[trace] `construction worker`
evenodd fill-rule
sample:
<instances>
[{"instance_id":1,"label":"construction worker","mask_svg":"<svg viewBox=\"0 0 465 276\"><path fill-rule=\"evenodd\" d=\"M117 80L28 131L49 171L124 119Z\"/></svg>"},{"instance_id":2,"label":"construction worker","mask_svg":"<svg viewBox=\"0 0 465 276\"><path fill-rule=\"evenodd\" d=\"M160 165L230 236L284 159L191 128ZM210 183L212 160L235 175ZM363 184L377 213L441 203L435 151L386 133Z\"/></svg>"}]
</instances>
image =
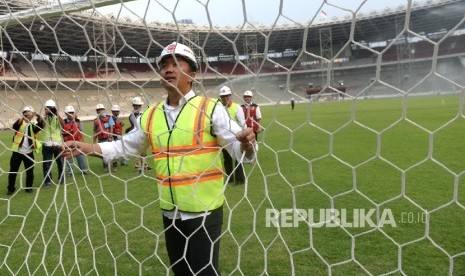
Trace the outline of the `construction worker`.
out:
<instances>
[{"instance_id":1,"label":"construction worker","mask_svg":"<svg viewBox=\"0 0 465 276\"><path fill-rule=\"evenodd\" d=\"M34 150L39 153L41 149L41 143L35 138L36 134L42 130L44 126L44 122L41 116L30 106L25 106L22 110L22 117L15 121L12 127L15 132L13 139L12 150L12 154L10 160L10 167L8 179L7 195L13 195L16 189L15 186L16 179L21 163L24 163L24 167L26 172L26 186L25 191L30 193L34 192L32 188L34 179ZM37 117L37 122L32 121L33 117Z\"/></svg>"},{"instance_id":2,"label":"construction worker","mask_svg":"<svg viewBox=\"0 0 465 276\"><path fill-rule=\"evenodd\" d=\"M113 128L115 124L112 117L105 113L105 108L103 104L97 104L96 107L97 118L94 119L94 123L93 132L94 133L93 140L94 143L99 142L99 143L104 142L113 141ZM104 172L108 172L110 168L110 164L107 159L103 159L102 163L104 170Z\"/></svg>"},{"instance_id":3,"label":"construction worker","mask_svg":"<svg viewBox=\"0 0 465 276\"><path fill-rule=\"evenodd\" d=\"M245 120L243 111L240 105L233 102L231 98L232 94L231 90L228 86L224 86L220 88L219 93L220 99L223 105L226 109L230 117L237 122L240 126L245 127ZM244 174L244 170L242 164L236 160L235 163L235 169L233 160L231 156L226 149L223 149L223 160L225 172L227 176L227 183L231 183L235 181L236 185L240 185L244 184L245 175Z\"/></svg>"},{"instance_id":4,"label":"construction worker","mask_svg":"<svg viewBox=\"0 0 465 276\"><path fill-rule=\"evenodd\" d=\"M40 133L39 139L42 143L43 166L44 182L44 188L50 188L52 183L52 164L54 160L58 168L58 183L64 183L64 165L63 160L60 154L62 142L62 128L64 124L64 120L59 115L57 111L57 106L55 100L50 99L45 102L44 128Z\"/></svg>"},{"instance_id":5,"label":"construction worker","mask_svg":"<svg viewBox=\"0 0 465 276\"><path fill-rule=\"evenodd\" d=\"M166 100L150 106L140 118L140 129L129 132L121 141L93 144L66 142L63 154L68 158L78 151L110 159L119 156L131 156L146 152L146 146L150 146L154 160L156 178L159 185L160 205L163 211L164 234L171 267L175 275L218 275L219 244L222 233L224 190L222 162L218 157L224 147L234 159L249 162L255 160L255 137L251 128L242 129L228 114L224 108L218 108L220 104L217 100L195 95L192 86L198 67L197 60L192 50L185 45L174 42L164 48L157 60L157 64L160 70L161 82L168 94Z\"/></svg>"}]
</instances>

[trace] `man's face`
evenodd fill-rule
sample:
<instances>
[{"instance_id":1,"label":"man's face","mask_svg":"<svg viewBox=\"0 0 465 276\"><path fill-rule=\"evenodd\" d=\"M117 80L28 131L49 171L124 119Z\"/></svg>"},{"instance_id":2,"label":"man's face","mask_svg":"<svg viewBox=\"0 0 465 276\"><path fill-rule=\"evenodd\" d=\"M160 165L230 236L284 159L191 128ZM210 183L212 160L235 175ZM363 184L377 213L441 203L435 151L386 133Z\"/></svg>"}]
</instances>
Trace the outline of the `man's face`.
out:
<instances>
[{"instance_id":1,"label":"man's face","mask_svg":"<svg viewBox=\"0 0 465 276\"><path fill-rule=\"evenodd\" d=\"M67 112L66 115L69 120L75 119L74 118L74 112Z\"/></svg>"},{"instance_id":2,"label":"man's face","mask_svg":"<svg viewBox=\"0 0 465 276\"><path fill-rule=\"evenodd\" d=\"M96 113L99 115L103 114L105 109L96 109Z\"/></svg>"},{"instance_id":3,"label":"man's face","mask_svg":"<svg viewBox=\"0 0 465 276\"><path fill-rule=\"evenodd\" d=\"M46 106L45 109L45 114L48 115L54 114L53 113L52 109L53 110L56 108L52 107Z\"/></svg>"},{"instance_id":4,"label":"man's face","mask_svg":"<svg viewBox=\"0 0 465 276\"><path fill-rule=\"evenodd\" d=\"M120 111L112 111L113 116L114 116L118 117L120 113Z\"/></svg>"},{"instance_id":5,"label":"man's face","mask_svg":"<svg viewBox=\"0 0 465 276\"><path fill-rule=\"evenodd\" d=\"M192 82L196 72L192 72L191 68L188 62L181 57L176 57L176 59L171 56L166 56L159 64L160 70L160 74L162 78L161 82L165 89L169 91L176 91L176 87L182 92L186 92L190 91Z\"/></svg>"},{"instance_id":6,"label":"man's face","mask_svg":"<svg viewBox=\"0 0 465 276\"><path fill-rule=\"evenodd\" d=\"M225 96L220 96L220 98L224 106L227 106L230 100L231 96L232 95L223 95Z\"/></svg>"},{"instance_id":7,"label":"man's face","mask_svg":"<svg viewBox=\"0 0 465 276\"><path fill-rule=\"evenodd\" d=\"M141 109L141 105L133 105L134 111L137 111Z\"/></svg>"},{"instance_id":8,"label":"man's face","mask_svg":"<svg viewBox=\"0 0 465 276\"><path fill-rule=\"evenodd\" d=\"M32 119L33 115L34 114L30 111L26 111L24 112L23 113L23 117L28 121L30 121Z\"/></svg>"},{"instance_id":9,"label":"man's face","mask_svg":"<svg viewBox=\"0 0 465 276\"><path fill-rule=\"evenodd\" d=\"M250 96L244 96L243 98L246 103L250 104L252 101L252 97Z\"/></svg>"}]
</instances>

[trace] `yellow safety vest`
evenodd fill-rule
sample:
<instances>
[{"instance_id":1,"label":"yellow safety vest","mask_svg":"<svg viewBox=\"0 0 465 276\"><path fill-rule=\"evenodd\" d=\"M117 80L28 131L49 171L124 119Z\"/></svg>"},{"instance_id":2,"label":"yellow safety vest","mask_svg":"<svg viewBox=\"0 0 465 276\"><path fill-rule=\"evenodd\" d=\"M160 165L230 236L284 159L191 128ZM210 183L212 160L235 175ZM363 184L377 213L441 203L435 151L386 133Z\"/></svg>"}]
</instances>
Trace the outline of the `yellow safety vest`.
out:
<instances>
[{"instance_id":1,"label":"yellow safety vest","mask_svg":"<svg viewBox=\"0 0 465 276\"><path fill-rule=\"evenodd\" d=\"M141 128L147 133L154 159L155 174L159 184L160 205L163 210L172 210L177 207L179 211L190 212L203 212L216 209L222 206L224 201L223 186L223 170L221 158L221 149L211 131L211 117L217 102L205 97L194 96L184 105L177 118L174 127L170 129L162 103L150 106L143 114L141 118Z\"/></svg>"},{"instance_id":2,"label":"yellow safety vest","mask_svg":"<svg viewBox=\"0 0 465 276\"><path fill-rule=\"evenodd\" d=\"M227 106L227 110L230 116L233 120L238 121L238 118L236 116L236 111L239 105L238 104L233 102L228 108Z\"/></svg>"},{"instance_id":3,"label":"yellow safety vest","mask_svg":"<svg viewBox=\"0 0 465 276\"><path fill-rule=\"evenodd\" d=\"M40 133L39 139L43 142L62 142L61 133L62 132L60 123L57 117L53 116L49 122L49 119L47 116L44 119L45 125L43 129Z\"/></svg>"},{"instance_id":4,"label":"yellow safety vest","mask_svg":"<svg viewBox=\"0 0 465 276\"><path fill-rule=\"evenodd\" d=\"M23 121L19 129L15 134L13 138L13 141L11 149L16 152L20 151L19 150L19 147L24 137L25 132L28 124L23 120ZM29 134L31 138L33 144L32 145L36 152L38 152L42 149L42 144L36 139L36 135L33 132L32 123L30 123L29 126Z\"/></svg>"}]
</instances>

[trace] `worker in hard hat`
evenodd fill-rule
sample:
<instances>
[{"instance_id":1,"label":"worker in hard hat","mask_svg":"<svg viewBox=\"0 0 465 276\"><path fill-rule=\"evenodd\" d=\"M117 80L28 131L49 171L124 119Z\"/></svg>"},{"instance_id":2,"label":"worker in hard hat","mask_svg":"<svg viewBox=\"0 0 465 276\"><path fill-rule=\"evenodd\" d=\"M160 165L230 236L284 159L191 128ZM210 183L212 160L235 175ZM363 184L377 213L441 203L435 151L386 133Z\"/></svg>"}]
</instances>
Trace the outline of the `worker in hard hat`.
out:
<instances>
[{"instance_id":1,"label":"worker in hard hat","mask_svg":"<svg viewBox=\"0 0 465 276\"><path fill-rule=\"evenodd\" d=\"M130 126L127 130L126 128L126 134L134 129L140 129L139 121L142 114L142 107L144 103L141 97L137 96L133 98L132 97L131 103L133 107L133 111L131 113L129 117ZM141 153L140 156L136 157L135 158L134 168L137 173L141 174L148 170L151 170L152 168L148 166L146 158L147 154L145 153Z\"/></svg>"},{"instance_id":2,"label":"worker in hard hat","mask_svg":"<svg viewBox=\"0 0 465 276\"><path fill-rule=\"evenodd\" d=\"M45 102L44 128L40 133L39 139L42 143L43 166L44 182L44 188L50 188L52 184L53 175L52 173L53 167L52 165L54 160L58 170L58 174L57 183L64 184L64 163L60 154L62 142L62 128L64 124L63 118L58 114L56 102L52 99L50 99Z\"/></svg>"},{"instance_id":3,"label":"worker in hard hat","mask_svg":"<svg viewBox=\"0 0 465 276\"><path fill-rule=\"evenodd\" d=\"M262 117L260 108L257 104L253 102L253 92L250 90L246 90L243 95L243 98L244 102L241 106L243 110L246 122L247 127L248 127L252 128L255 134L257 141L258 139L258 133L262 131L263 129L260 122L261 122Z\"/></svg>"},{"instance_id":4,"label":"worker in hard hat","mask_svg":"<svg viewBox=\"0 0 465 276\"><path fill-rule=\"evenodd\" d=\"M155 168L154 178L158 185L157 197L161 206L167 252L174 275L220 275L219 264L220 240L222 236L223 206L225 202L223 165L220 156L224 147L234 159L249 162L255 161L255 136L251 128L244 129L236 122L230 118L226 110L217 100L194 94L193 86L199 65L192 49L182 43L174 42L164 48L156 61L161 79L161 83L167 93L167 99L149 106L140 117L140 128L129 132L120 141L92 144L67 142L63 154L68 158L75 155L79 151L95 156L99 156L109 159L121 156L133 156L145 152L150 148Z\"/></svg>"},{"instance_id":5,"label":"worker in hard hat","mask_svg":"<svg viewBox=\"0 0 465 276\"><path fill-rule=\"evenodd\" d=\"M34 151L40 152L41 148L41 143L36 138L36 134L42 130L44 126L44 122L41 116L30 106L26 106L22 108L22 117L15 121L12 127L14 131L13 141L11 149L12 149L12 154L10 160L10 168L8 176L7 196L13 195L16 190L15 185L16 180L21 163L24 163L24 167L26 174L25 191L29 193L33 193L34 169ZM36 116L36 122L31 120Z\"/></svg>"},{"instance_id":6,"label":"worker in hard hat","mask_svg":"<svg viewBox=\"0 0 465 276\"><path fill-rule=\"evenodd\" d=\"M226 149L222 149L223 157L224 168L226 175L226 182L231 183L235 182L236 185L240 185L244 184L245 178L244 170L241 162L236 160L235 163L231 156ZM245 119L243 111L240 105L232 101L232 93L231 89L227 86L222 86L219 91L219 96L221 101L223 105L226 109L231 119L235 120L240 126L245 127Z\"/></svg>"},{"instance_id":7,"label":"worker in hard hat","mask_svg":"<svg viewBox=\"0 0 465 276\"><path fill-rule=\"evenodd\" d=\"M78 118L74 108L72 105L67 105L64 110L66 117L64 120L63 130L62 131L63 141L83 141L83 137L82 126L80 119ZM77 154L76 158L80 171L84 174L88 174L88 169L85 162L85 158L82 153L78 155ZM66 169L68 178L73 176L73 167L74 163L72 158L67 160L66 161L67 167Z\"/></svg>"},{"instance_id":8,"label":"worker in hard hat","mask_svg":"<svg viewBox=\"0 0 465 276\"><path fill-rule=\"evenodd\" d=\"M93 135L93 143L100 142L98 143L104 142L113 141L113 128L115 124L111 115L105 114L105 106L100 103L96 105L96 110L97 116L94 120ZM109 172L111 164L107 159L102 159L102 164L105 172ZM115 168L112 169L115 170Z\"/></svg>"}]
</instances>

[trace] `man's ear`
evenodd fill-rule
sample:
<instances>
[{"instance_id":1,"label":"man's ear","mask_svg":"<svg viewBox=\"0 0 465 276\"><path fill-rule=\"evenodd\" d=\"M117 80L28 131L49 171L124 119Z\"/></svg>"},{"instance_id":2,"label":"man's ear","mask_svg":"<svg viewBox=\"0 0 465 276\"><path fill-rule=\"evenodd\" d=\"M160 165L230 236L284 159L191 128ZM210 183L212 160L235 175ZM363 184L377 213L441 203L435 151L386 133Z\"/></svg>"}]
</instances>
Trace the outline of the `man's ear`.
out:
<instances>
[{"instance_id":1,"label":"man's ear","mask_svg":"<svg viewBox=\"0 0 465 276\"><path fill-rule=\"evenodd\" d=\"M196 73L197 72L191 71L189 74L189 75L191 78L190 82L191 82L195 79Z\"/></svg>"}]
</instances>

